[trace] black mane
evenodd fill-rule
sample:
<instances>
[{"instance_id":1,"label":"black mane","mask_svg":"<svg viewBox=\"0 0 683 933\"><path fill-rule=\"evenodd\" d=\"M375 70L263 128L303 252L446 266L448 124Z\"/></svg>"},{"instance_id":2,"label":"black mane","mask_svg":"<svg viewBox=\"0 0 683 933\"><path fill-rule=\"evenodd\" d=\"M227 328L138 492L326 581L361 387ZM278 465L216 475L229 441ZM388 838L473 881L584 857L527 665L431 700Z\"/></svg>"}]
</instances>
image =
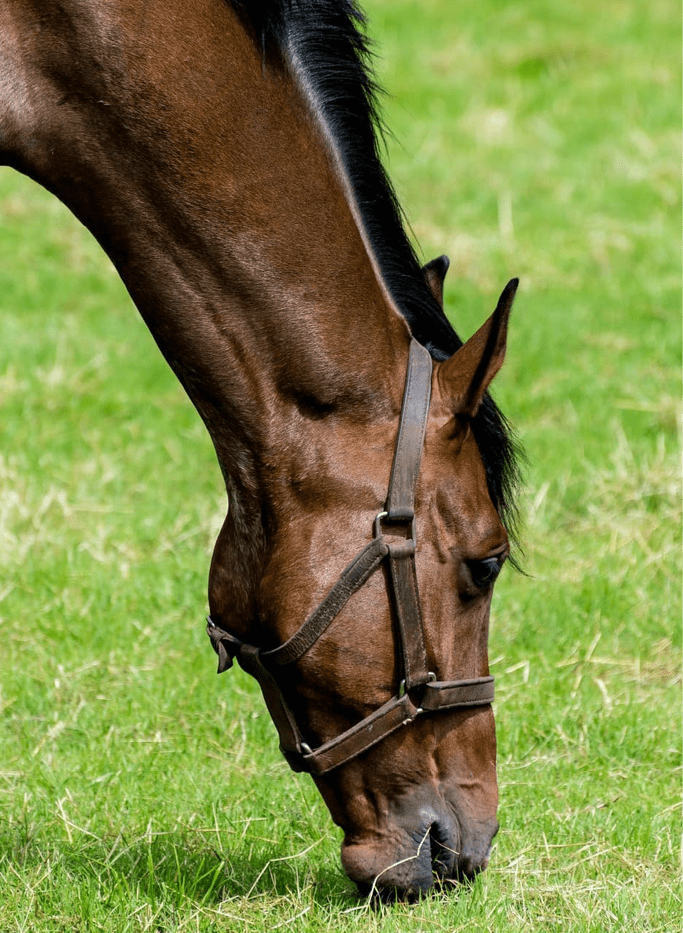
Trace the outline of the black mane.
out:
<instances>
[{"instance_id":1,"label":"black mane","mask_svg":"<svg viewBox=\"0 0 683 933\"><path fill-rule=\"evenodd\" d=\"M386 285L394 301L406 319L415 338L423 344L437 361L448 358L463 344L425 282L415 250L406 234L401 210L380 158L379 144L382 137L382 125L377 102L379 89L371 69L369 44L363 30L365 19L355 0L228 0L250 29L265 58L274 54L285 60L295 58L336 143L356 199L361 218ZM515 523L514 493L518 477L516 450L509 426L488 394L473 425L486 470L491 498L510 531Z\"/></svg>"}]
</instances>

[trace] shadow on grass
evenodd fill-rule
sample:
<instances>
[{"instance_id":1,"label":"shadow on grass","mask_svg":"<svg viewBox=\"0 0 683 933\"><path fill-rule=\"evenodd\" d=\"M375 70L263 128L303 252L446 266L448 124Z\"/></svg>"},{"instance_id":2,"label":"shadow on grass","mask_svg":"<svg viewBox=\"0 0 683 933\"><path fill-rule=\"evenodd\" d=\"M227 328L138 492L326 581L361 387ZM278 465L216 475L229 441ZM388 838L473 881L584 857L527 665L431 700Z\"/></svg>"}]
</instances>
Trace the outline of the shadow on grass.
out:
<instances>
[{"instance_id":1,"label":"shadow on grass","mask_svg":"<svg viewBox=\"0 0 683 933\"><path fill-rule=\"evenodd\" d=\"M131 840L124 835L100 838L83 834L71 839L60 839L15 826L0 833L0 878L6 877L9 871L39 895L46 884L53 890L61 884L97 891L100 898L136 904L164 905L175 910L217 907L226 901L305 898L321 905L337 908L359 904L359 897L353 885L341 872L320 864L314 843L298 852L287 853L285 846L256 849L246 841L234 850L221 850L206 844L201 833L175 831L139 835Z\"/></svg>"}]
</instances>

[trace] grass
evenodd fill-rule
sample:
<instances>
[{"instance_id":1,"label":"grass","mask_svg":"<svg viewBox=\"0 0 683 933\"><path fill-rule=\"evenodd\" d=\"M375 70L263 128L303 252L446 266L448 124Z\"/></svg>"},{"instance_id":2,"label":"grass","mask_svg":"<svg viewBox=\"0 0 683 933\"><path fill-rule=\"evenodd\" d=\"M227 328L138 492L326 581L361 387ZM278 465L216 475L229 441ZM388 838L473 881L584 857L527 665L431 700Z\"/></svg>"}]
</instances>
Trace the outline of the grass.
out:
<instances>
[{"instance_id":1,"label":"grass","mask_svg":"<svg viewBox=\"0 0 683 933\"><path fill-rule=\"evenodd\" d=\"M672 2L556 2L449 4L442 0L373 0L368 4L388 98L389 165L426 258L447 251L453 260L446 296L449 311L465 336L480 323L510 275L522 277L506 367L496 383L497 398L515 423L529 457L523 512L527 577L507 573L497 587L491 639L492 670L497 676L501 826L489 871L471 889L374 911L357 899L338 862L339 837L310 781L287 770L254 683L238 672L219 679L202 625L208 561L225 503L209 440L97 247L55 200L9 170L0 171L0 632L0 931L201 931L264 930L539 931L668 933L680 928L681 670L679 419L680 381L679 18Z\"/></svg>"}]
</instances>

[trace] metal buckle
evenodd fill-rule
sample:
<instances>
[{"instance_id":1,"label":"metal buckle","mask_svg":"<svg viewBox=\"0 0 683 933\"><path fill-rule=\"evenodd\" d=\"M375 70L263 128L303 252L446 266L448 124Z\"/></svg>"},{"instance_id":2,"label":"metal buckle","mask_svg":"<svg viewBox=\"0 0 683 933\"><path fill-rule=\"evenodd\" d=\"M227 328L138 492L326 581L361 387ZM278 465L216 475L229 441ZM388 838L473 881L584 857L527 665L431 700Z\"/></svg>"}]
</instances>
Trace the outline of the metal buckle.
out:
<instances>
[{"instance_id":1,"label":"metal buckle","mask_svg":"<svg viewBox=\"0 0 683 933\"><path fill-rule=\"evenodd\" d=\"M428 674L428 679L423 683L421 682L414 685L411 689L415 689L424 686L428 683L436 682L436 673L429 671ZM400 681L398 692L398 697L399 699L403 697L407 691L406 688L406 680L405 678Z\"/></svg>"},{"instance_id":2,"label":"metal buckle","mask_svg":"<svg viewBox=\"0 0 683 933\"><path fill-rule=\"evenodd\" d=\"M382 537L385 533L396 536L400 536L402 527L405 532L405 536L406 540L411 540L416 546L416 539L415 518L414 514L407 517L401 517L396 519L390 518L388 511L380 511L374 519L373 528L373 535L375 539ZM385 532L384 528L384 524L392 526Z\"/></svg>"},{"instance_id":3,"label":"metal buckle","mask_svg":"<svg viewBox=\"0 0 683 933\"><path fill-rule=\"evenodd\" d=\"M381 520L389 514L385 511L380 511L377 515L374 520L373 529L373 537L376 539L382 536L381 524Z\"/></svg>"}]
</instances>

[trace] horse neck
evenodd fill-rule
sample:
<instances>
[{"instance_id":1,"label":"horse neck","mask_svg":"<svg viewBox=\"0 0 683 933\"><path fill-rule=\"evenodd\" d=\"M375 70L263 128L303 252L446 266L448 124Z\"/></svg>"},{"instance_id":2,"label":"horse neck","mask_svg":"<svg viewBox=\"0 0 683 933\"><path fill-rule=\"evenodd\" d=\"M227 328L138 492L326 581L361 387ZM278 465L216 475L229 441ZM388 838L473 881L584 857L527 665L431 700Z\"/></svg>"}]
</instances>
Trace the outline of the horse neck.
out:
<instances>
[{"instance_id":1,"label":"horse neck","mask_svg":"<svg viewBox=\"0 0 683 933\"><path fill-rule=\"evenodd\" d=\"M65 0L54 15L41 14L41 30L28 30L31 5L19 5L10 25L22 34L23 85L30 88L30 108L23 99L15 109L8 160L52 191L85 223L109 254L161 349L207 424L225 472L236 482L264 455L271 456L283 424L295 410L318 417L333 411L369 421L398 410L408 330L383 288L329 151L300 91L283 68L268 68L228 4L194 3L190 17L183 1L103 4Z\"/></svg>"}]
</instances>

